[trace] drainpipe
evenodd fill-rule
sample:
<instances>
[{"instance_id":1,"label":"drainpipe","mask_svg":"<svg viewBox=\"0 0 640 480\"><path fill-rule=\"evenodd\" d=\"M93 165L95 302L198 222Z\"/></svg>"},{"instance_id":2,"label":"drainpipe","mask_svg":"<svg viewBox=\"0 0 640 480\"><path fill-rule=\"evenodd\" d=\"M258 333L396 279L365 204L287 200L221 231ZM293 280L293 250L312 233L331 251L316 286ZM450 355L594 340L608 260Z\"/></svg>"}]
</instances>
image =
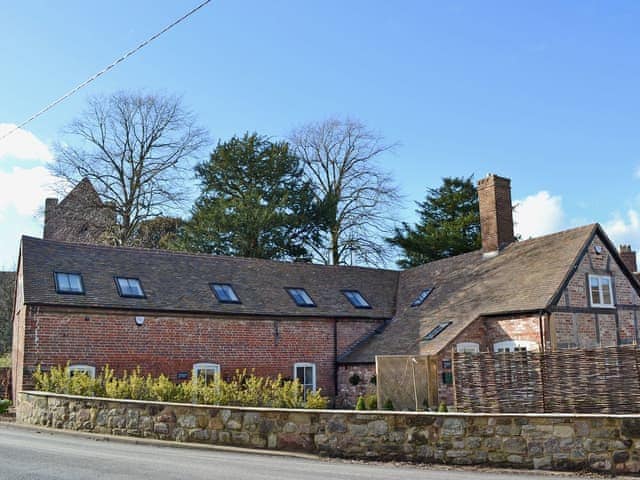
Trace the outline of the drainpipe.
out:
<instances>
[{"instance_id":1,"label":"drainpipe","mask_svg":"<svg viewBox=\"0 0 640 480\"><path fill-rule=\"evenodd\" d=\"M541 352L545 352L545 341L543 327L543 317L546 311L542 310L539 313L539 327L540 337L541 343L540 341L541 347Z\"/></svg>"},{"instance_id":2,"label":"drainpipe","mask_svg":"<svg viewBox=\"0 0 640 480\"><path fill-rule=\"evenodd\" d=\"M333 334L334 338L334 376L333 374L334 380L334 399L333 403L335 408L338 392L338 365L337 361L338 353L338 335L337 320L338 319L334 318L334 330Z\"/></svg>"}]
</instances>

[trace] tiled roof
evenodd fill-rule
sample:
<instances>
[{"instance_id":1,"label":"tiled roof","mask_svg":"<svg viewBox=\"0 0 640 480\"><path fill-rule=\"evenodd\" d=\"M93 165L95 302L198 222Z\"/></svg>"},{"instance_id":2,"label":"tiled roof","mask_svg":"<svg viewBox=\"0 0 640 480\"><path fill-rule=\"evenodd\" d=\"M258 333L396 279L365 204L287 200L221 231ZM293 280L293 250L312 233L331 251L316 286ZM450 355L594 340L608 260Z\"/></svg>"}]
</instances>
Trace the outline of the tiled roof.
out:
<instances>
[{"instance_id":1,"label":"tiled roof","mask_svg":"<svg viewBox=\"0 0 640 480\"><path fill-rule=\"evenodd\" d=\"M389 318L393 316L399 271L353 267L340 267L233 257L190 254L135 248L119 248L44 240L25 236L22 240L22 256L24 264L24 281L25 303L50 305L200 313L325 317ZM86 293L82 295L65 295L55 293L54 271L82 274ZM147 298L125 298L118 296L114 276L139 277ZM232 284L242 304L219 303L208 285L213 282ZM316 307L297 307L284 287L304 287L315 302ZM359 290L371 304L372 309L355 309L340 291L344 289Z\"/></svg>"},{"instance_id":2,"label":"tiled roof","mask_svg":"<svg viewBox=\"0 0 640 480\"><path fill-rule=\"evenodd\" d=\"M507 313L542 310L547 306L572 270L578 255L599 228L594 224L511 244L494 257L484 258L481 252L477 251L434 262L402 272L400 276L396 316L381 333L373 335L339 360L345 363L373 362L376 355L405 354L418 354L422 345L422 353L438 352L443 348L478 317ZM432 340L426 342L421 339L440 323L452 321L445 330ZM409 306L424 288L436 287L421 306L413 308Z\"/></svg>"},{"instance_id":3,"label":"tiled roof","mask_svg":"<svg viewBox=\"0 0 640 480\"><path fill-rule=\"evenodd\" d=\"M67 306L223 314L390 319L386 328L364 340L339 360L344 363L373 362L376 355L438 352L478 317L546 309L571 273L579 255L595 233L607 238L598 225L594 224L508 245L496 256L486 257L479 251L437 261L402 272L367 268L290 263L234 257L189 254L133 248L119 248L75 244L22 237L24 272L25 303ZM86 295L60 295L55 292L53 271L82 272ZM118 297L113 276L138 277L147 295L146 299ZM232 284L242 303L219 303L209 288L211 282ZM286 286L304 288L318 307L298 307L285 290ZM340 291L350 289L359 290L372 305L372 309L355 309ZM451 321L450 325L434 339L426 342L421 339L438 324ZM421 306L409 307L422 290L431 287L435 288Z\"/></svg>"}]
</instances>

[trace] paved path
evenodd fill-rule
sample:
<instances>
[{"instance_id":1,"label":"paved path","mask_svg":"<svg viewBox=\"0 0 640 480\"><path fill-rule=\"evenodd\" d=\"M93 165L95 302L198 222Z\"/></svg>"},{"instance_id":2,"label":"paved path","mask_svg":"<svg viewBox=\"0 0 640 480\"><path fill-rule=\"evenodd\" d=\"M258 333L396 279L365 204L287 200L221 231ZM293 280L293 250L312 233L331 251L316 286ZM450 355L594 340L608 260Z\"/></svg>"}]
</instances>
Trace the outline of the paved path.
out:
<instances>
[{"instance_id":1,"label":"paved path","mask_svg":"<svg viewBox=\"0 0 640 480\"><path fill-rule=\"evenodd\" d=\"M171 480L212 480L254 480L271 479L294 480L386 480L393 479L422 480L464 480L468 479L521 480L559 477L532 473L514 473L480 472L469 469L447 469L443 467L423 467L354 463L344 461L286 457L234 452L127 443L67 434L60 432L38 431L0 423L0 480L74 480L101 479L129 480L138 479ZM569 478L591 478L573 476Z\"/></svg>"}]
</instances>

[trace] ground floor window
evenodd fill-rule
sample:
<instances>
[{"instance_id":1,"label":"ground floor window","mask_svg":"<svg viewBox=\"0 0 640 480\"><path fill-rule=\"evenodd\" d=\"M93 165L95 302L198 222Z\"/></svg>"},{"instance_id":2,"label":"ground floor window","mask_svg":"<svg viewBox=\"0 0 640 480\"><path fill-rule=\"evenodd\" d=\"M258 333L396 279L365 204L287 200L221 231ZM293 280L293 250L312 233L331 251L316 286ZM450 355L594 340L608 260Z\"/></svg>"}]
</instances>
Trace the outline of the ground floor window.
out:
<instances>
[{"instance_id":1,"label":"ground floor window","mask_svg":"<svg viewBox=\"0 0 640 480\"><path fill-rule=\"evenodd\" d=\"M498 342L494 344L494 352L498 353L509 352L538 351L538 343L530 341L513 340Z\"/></svg>"},{"instance_id":2,"label":"ground floor window","mask_svg":"<svg viewBox=\"0 0 640 480\"><path fill-rule=\"evenodd\" d=\"M294 379L298 379L303 388L303 394L306 401L307 392L311 391L312 392L316 390L316 365L313 363L294 363Z\"/></svg>"},{"instance_id":3,"label":"ground floor window","mask_svg":"<svg viewBox=\"0 0 640 480\"><path fill-rule=\"evenodd\" d=\"M91 378L95 378L96 368L92 366L81 364L73 364L68 367L69 376L73 377L74 375L81 374L85 374Z\"/></svg>"},{"instance_id":4,"label":"ground floor window","mask_svg":"<svg viewBox=\"0 0 640 480\"><path fill-rule=\"evenodd\" d=\"M193 376L194 380L200 378L204 379L205 383L208 384L213 382L217 380L220 376L220 365L215 363L197 363L193 365Z\"/></svg>"}]
</instances>

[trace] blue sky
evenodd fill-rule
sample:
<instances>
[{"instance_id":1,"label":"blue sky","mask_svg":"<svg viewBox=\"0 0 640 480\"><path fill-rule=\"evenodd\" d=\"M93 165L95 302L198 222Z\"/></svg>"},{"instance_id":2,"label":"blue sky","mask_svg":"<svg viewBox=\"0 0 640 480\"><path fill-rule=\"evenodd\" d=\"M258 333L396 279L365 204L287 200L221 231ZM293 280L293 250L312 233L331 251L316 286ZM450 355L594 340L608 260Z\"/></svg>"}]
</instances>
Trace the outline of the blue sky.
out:
<instances>
[{"instance_id":1,"label":"blue sky","mask_svg":"<svg viewBox=\"0 0 640 480\"><path fill-rule=\"evenodd\" d=\"M423 200L426 188L438 185L442 176L483 176L491 172L512 178L513 198L521 205L516 216L519 230L525 238L589 222L601 222L614 241L640 247L640 136L638 132L640 57L640 2L542 2L315 1L215 1L70 99L37 120L9 142L0 142L0 268L14 264L20 233L41 234L41 221L31 213L47 195L46 163L51 157L47 147L60 138L61 129L81 111L87 96L128 88L180 94L216 141L247 130L282 138L295 126L333 116L354 116L400 146L379 160L382 166L393 173L407 201L397 218L414 221L414 201ZM197 4L197 1L27 1L2 3L2 72L0 76L0 124L17 124Z\"/></svg>"}]
</instances>

